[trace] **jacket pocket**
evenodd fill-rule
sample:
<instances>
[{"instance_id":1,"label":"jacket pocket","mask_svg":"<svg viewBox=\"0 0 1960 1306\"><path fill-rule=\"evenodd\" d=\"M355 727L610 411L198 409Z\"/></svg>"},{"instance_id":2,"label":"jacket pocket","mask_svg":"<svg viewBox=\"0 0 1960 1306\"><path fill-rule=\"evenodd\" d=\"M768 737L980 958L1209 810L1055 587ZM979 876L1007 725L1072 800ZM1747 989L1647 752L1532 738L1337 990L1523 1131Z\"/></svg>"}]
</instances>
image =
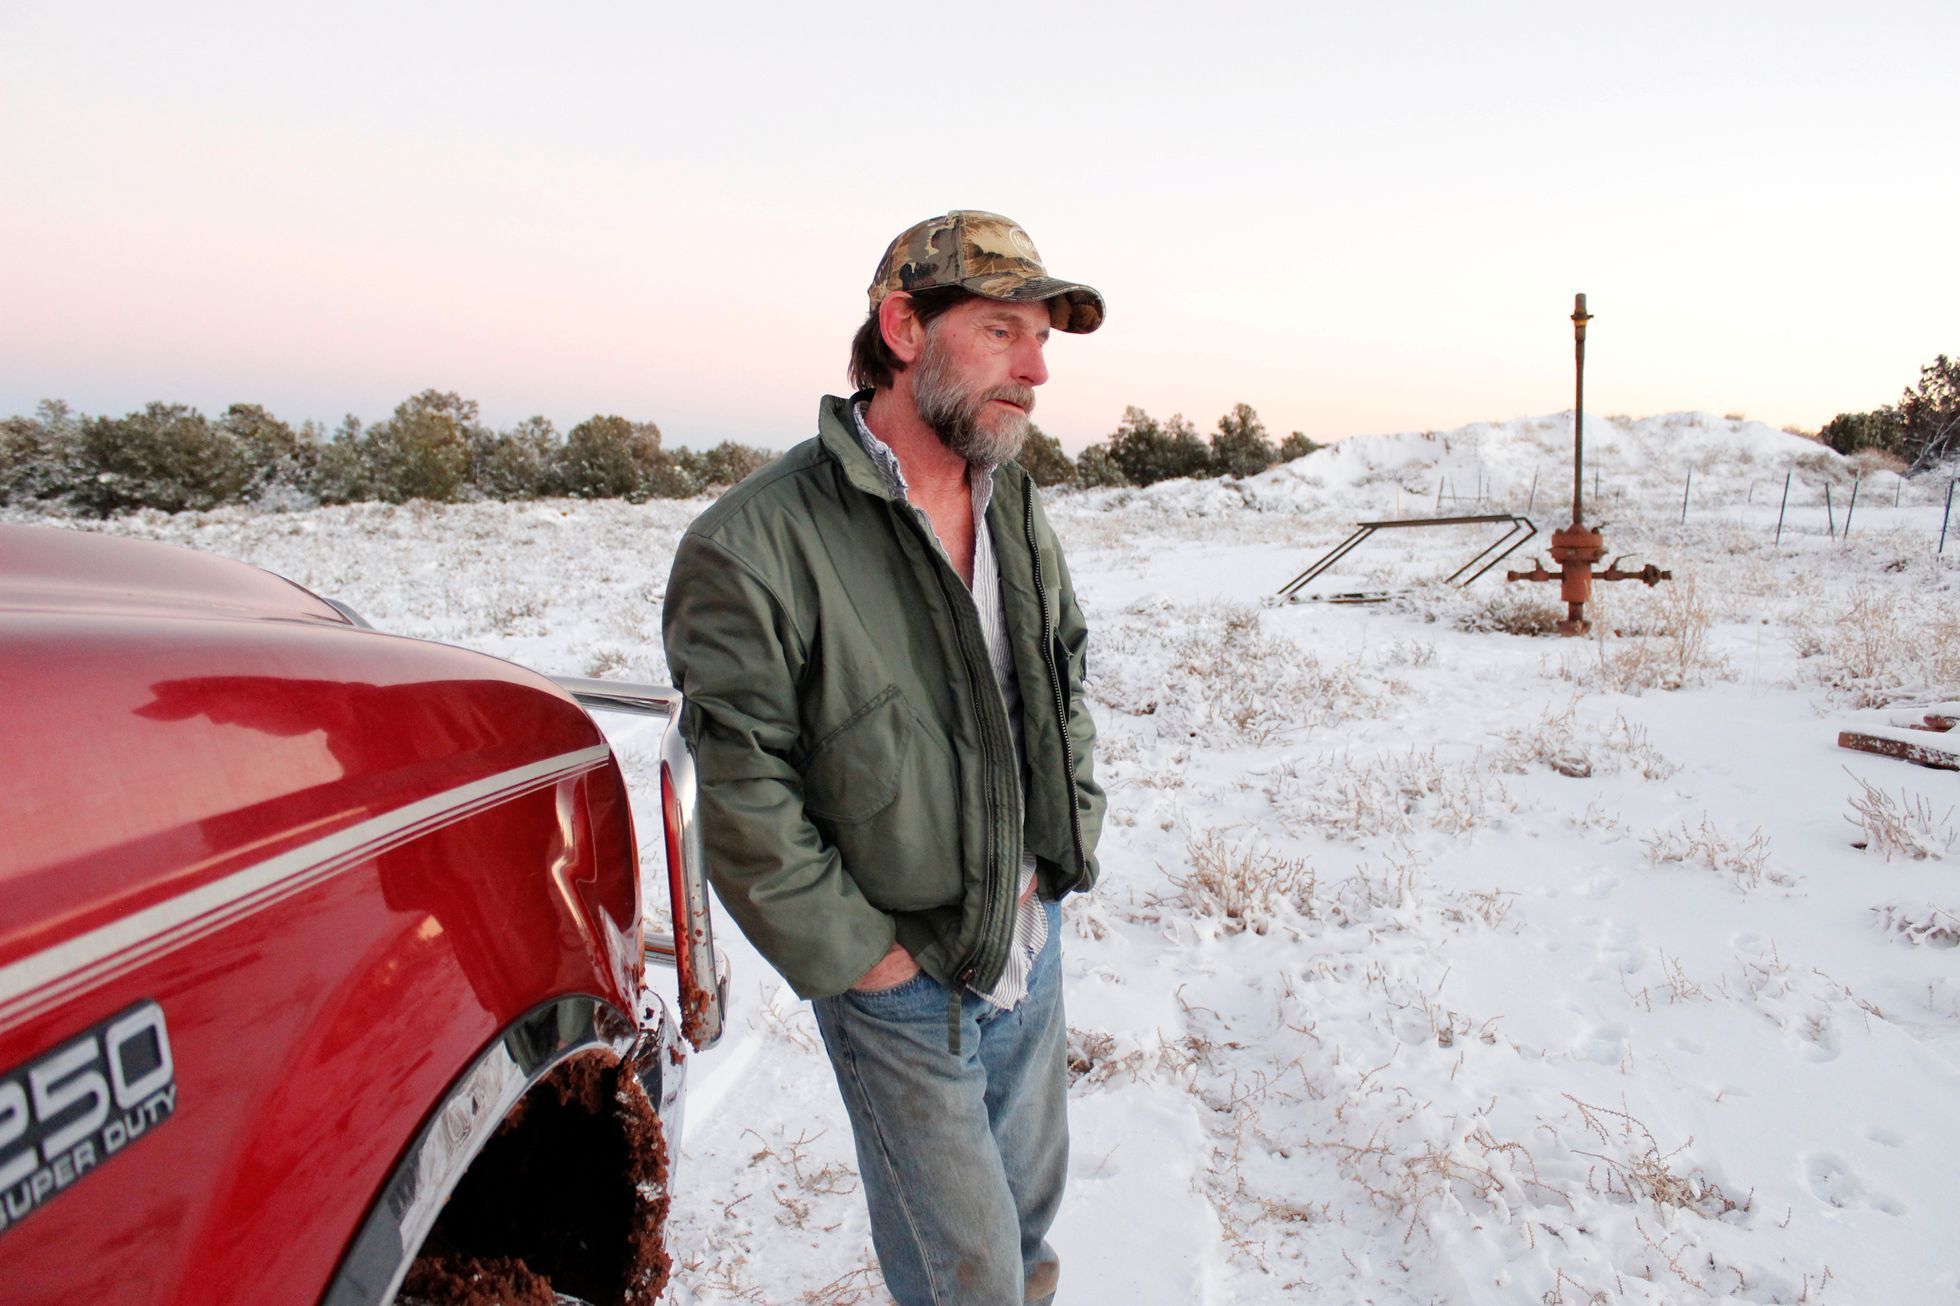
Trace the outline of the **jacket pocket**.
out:
<instances>
[{"instance_id":1,"label":"jacket pocket","mask_svg":"<svg viewBox=\"0 0 1960 1306\"><path fill-rule=\"evenodd\" d=\"M833 824L863 822L890 805L899 792L904 762L911 747L914 728L902 694L896 685L888 685L817 743L803 769L806 813Z\"/></svg>"},{"instance_id":2,"label":"jacket pocket","mask_svg":"<svg viewBox=\"0 0 1960 1306\"><path fill-rule=\"evenodd\" d=\"M958 762L928 733L897 686L887 686L821 739L803 769L805 810L820 834L841 856L844 869L870 904L884 911L916 911L958 904L962 898L960 782Z\"/></svg>"}]
</instances>

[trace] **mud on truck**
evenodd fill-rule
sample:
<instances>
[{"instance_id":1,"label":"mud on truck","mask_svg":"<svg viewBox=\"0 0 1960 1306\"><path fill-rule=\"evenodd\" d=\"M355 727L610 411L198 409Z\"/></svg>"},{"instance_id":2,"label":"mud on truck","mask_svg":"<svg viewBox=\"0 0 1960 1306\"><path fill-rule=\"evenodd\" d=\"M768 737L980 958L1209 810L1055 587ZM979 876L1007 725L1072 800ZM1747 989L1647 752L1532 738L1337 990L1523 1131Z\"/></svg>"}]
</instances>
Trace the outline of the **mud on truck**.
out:
<instances>
[{"instance_id":1,"label":"mud on truck","mask_svg":"<svg viewBox=\"0 0 1960 1306\"><path fill-rule=\"evenodd\" d=\"M652 1302L666 1279L662 1232L689 1054L718 1040L727 985L713 942L677 694L663 687L549 678L477 653L374 631L347 608L245 565L182 549L47 527L0 526L0 1297L10 1303L522 1301ZM661 735L658 794L643 855L621 766L593 712L641 714ZM669 905L668 933L642 924L649 899Z\"/></svg>"}]
</instances>

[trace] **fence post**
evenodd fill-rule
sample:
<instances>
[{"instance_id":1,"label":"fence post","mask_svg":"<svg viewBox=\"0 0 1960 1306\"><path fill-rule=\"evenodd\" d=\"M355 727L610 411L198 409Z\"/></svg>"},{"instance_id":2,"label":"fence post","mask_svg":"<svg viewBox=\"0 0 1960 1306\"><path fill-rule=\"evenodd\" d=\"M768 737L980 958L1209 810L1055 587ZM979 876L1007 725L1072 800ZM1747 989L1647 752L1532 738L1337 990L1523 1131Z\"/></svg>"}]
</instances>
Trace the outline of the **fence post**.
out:
<instances>
[{"instance_id":1,"label":"fence post","mask_svg":"<svg viewBox=\"0 0 1960 1306\"><path fill-rule=\"evenodd\" d=\"M1960 478L1950 479L1942 522L1942 527L1939 545L1938 554L1943 556L1944 544L1946 539L1948 522L1950 516L1956 482Z\"/></svg>"},{"instance_id":2,"label":"fence post","mask_svg":"<svg viewBox=\"0 0 1960 1306\"><path fill-rule=\"evenodd\" d=\"M1837 536L1835 528L1834 508L1832 498L1831 487L1827 482L1825 486L1827 513L1827 527L1831 539L1835 540Z\"/></svg>"},{"instance_id":3,"label":"fence post","mask_svg":"<svg viewBox=\"0 0 1960 1306\"><path fill-rule=\"evenodd\" d=\"M1526 515L1529 516L1535 507L1535 495L1539 477L1539 471L1535 466L1527 507Z\"/></svg>"},{"instance_id":4,"label":"fence post","mask_svg":"<svg viewBox=\"0 0 1960 1306\"><path fill-rule=\"evenodd\" d=\"M1692 467L1687 469L1681 512L1681 523L1685 524L1689 500L1689 494L1692 482Z\"/></svg>"},{"instance_id":5,"label":"fence post","mask_svg":"<svg viewBox=\"0 0 1960 1306\"><path fill-rule=\"evenodd\" d=\"M1862 479L1862 468L1860 468L1854 478L1854 485L1851 500L1848 506L1846 524L1844 535L1847 539L1852 521Z\"/></svg>"},{"instance_id":6,"label":"fence post","mask_svg":"<svg viewBox=\"0 0 1960 1306\"><path fill-rule=\"evenodd\" d=\"M1439 479L1437 492L1435 509L1438 514L1440 511L1443 495L1443 488L1444 482L1442 477L1439 473Z\"/></svg>"},{"instance_id":7,"label":"fence post","mask_svg":"<svg viewBox=\"0 0 1960 1306\"><path fill-rule=\"evenodd\" d=\"M1789 490L1793 473L1786 471L1786 477L1779 514L1775 538L1775 542L1780 544L1780 536L1783 528Z\"/></svg>"}]
</instances>

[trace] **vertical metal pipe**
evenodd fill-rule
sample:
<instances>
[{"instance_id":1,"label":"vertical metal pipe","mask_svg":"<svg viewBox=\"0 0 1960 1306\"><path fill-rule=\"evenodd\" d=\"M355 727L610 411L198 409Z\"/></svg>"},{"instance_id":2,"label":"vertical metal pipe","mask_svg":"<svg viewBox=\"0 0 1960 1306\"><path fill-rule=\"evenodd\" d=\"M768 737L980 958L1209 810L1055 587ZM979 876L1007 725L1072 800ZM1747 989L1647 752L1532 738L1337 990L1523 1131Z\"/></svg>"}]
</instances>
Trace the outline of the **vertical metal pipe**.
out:
<instances>
[{"instance_id":1,"label":"vertical metal pipe","mask_svg":"<svg viewBox=\"0 0 1960 1306\"><path fill-rule=\"evenodd\" d=\"M1685 524L1689 501L1689 494L1692 482L1692 467L1687 470L1681 512L1681 523Z\"/></svg>"},{"instance_id":2,"label":"vertical metal pipe","mask_svg":"<svg viewBox=\"0 0 1960 1306\"><path fill-rule=\"evenodd\" d=\"M1583 525L1583 387L1586 327L1592 316L1587 311L1585 293L1577 293L1575 297L1572 319L1575 329L1575 365L1574 476L1572 526Z\"/></svg>"},{"instance_id":3,"label":"vertical metal pipe","mask_svg":"<svg viewBox=\"0 0 1960 1306\"><path fill-rule=\"evenodd\" d=\"M1948 522L1950 516L1956 481L1960 478L1950 479L1943 516L1941 533L1938 551L1938 555L1943 555L1944 545L1946 539Z\"/></svg>"},{"instance_id":4,"label":"vertical metal pipe","mask_svg":"<svg viewBox=\"0 0 1960 1306\"><path fill-rule=\"evenodd\" d=\"M1896 477L1895 494L1895 509L1899 508L1904 481L1904 476L1900 475Z\"/></svg>"},{"instance_id":5,"label":"vertical metal pipe","mask_svg":"<svg viewBox=\"0 0 1960 1306\"><path fill-rule=\"evenodd\" d=\"M1535 506L1535 495L1539 479L1539 470L1535 467L1528 500L1526 516L1530 515Z\"/></svg>"},{"instance_id":6,"label":"vertical metal pipe","mask_svg":"<svg viewBox=\"0 0 1960 1306\"><path fill-rule=\"evenodd\" d=\"M1862 468L1859 468L1855 476L1852 497L1847 509L1847 516L1844 536L1848 538L1862 479Z\"/></svg>"},{"instance_id":7,"label":"vertical metal pipe","mask_svg":"<svg viewBox=\"0 0 1960 1306\"><path fill-rule=\"evenodd\" d=\"M1825 487L1827 514L1827 526L1830 536L1834 541L1837 537L1835 526L1834 509L1831 490L1831 486L1827 483Z\"/></svg>"},{"instance_id":8,"label":"vertical metal pipe","mask_svg":"<svg viewBox=\"0 0 1960 1306\"><path fill-rule=\"evenodd\" d=\"M1786 472L1786 477L1779 514L1775 538L1775 543L1780 543L1780 536L1783 528L1792 473Z\"/></svg>"}]
</instances>

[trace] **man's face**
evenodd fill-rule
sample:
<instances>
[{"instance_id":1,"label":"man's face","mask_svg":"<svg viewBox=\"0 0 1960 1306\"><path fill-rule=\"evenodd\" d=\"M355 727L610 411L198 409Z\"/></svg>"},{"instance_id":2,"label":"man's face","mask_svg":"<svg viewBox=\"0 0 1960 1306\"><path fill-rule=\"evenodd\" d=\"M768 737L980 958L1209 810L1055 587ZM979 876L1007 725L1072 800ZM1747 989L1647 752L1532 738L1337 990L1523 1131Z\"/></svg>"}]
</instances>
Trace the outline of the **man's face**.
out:
<instances>
[{"instance_id":1,"label":"man's face","mask_svg":"<svg viewBox=\"0 0 1960 1306\"><path fill-rule=\"evenodd\" d=\"M1033 389L1048 379L1042 352L1051 330L1047 305L974 299L962 302L930 323L912 386L913 402L918 415L948 448L979 467L990 469L1016 456L1025 441L1034 400Z\"/></svg>"}]
</instances>

